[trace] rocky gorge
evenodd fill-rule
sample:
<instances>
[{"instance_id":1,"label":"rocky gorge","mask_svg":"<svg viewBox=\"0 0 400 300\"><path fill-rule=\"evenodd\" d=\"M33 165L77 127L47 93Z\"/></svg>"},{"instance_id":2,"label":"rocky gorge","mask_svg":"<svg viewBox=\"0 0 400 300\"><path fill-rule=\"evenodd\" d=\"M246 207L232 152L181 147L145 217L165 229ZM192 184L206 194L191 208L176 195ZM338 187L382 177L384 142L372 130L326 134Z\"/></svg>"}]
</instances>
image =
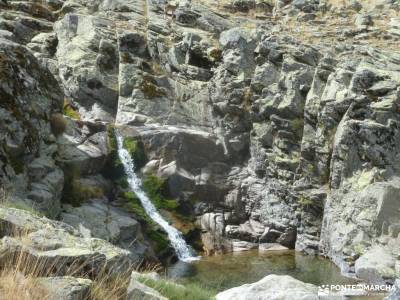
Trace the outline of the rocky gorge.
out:
<instances>
[{"instance_id":1,"label":"rocky gorge","mask_svg":"<svg viewBox=\"0 0 400 300\"><path fill-rule=\"evenodd\" d=\"M5 265L20 255L32 259L49 272L39 278L52 299L92 299L94 279L103 271L122 274L154 264L167 265L177 260L164 229L151 220L130 188L118 152L115 129L124 137L124 146L133 158L137 174L142 178L143 189L164 218L181 232L189 245L204 256L250 250L267 251L288 249L329 258L347 276L372 284L390 284L398 287L387 299L399 299L400 255L400 2L395 0L357 1L310 0L229 0L217 2L205 0L43 0L39 1L0 0L0 198L0 266ZM270 275L250 286L221 292L216 299L317 299L317 287L286 276ZM119 299L163 299L167 296L139 280L140 275L134 272L127 282L128 289ZM79 272L70 273L71 266L79 266ZM283 287L276 297L275 284ZM148 280L161 281L157 274Z\"/></svg>"}]
</instances>

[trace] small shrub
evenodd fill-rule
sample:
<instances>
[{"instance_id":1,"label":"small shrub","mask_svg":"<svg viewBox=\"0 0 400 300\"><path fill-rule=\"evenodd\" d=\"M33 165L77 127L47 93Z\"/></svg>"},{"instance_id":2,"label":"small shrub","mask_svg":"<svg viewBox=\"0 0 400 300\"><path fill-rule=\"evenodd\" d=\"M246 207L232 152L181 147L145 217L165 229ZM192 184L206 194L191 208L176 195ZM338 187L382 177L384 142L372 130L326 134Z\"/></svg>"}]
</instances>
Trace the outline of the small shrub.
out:
<instances>
[{"instance_id":1,"label":"small shrub","mask_svg":"<svg viewBox=\"0 0 400 300\"><path fill-rule=\"evenodd\" d=\"M90 199L96 198L100 198L104 196L104 192L102 188L94 185L81 184L80 180L81 176L79 167L73 165L69 165L64 168L64 176L65 174L64 183L64 188L62 196L62 200L64 203L68 203L74 206L80 206L85 202Z\"/></svg>"},{"instance_id":2,"label":"small shrub","mask_svg":"<svg viewBox=\"0 0 400 300\"><path fill-rule=\"evenodd\" d=\"M58 136L64 133L66 129L67 123L62 114L58 113L52 115L50 123L51 123L51 128L54 135Z\"/></svg>"},{"instance_id":3,"label":"small shrub","mask_svg":"<svg viewBox=\"0 0 400 300\"><path fill-rule=\"evenodd\" d=\"M63 268L63 272L62 276L69 276L81 278L87 278L92 280L90 297L85 300L126 299L126 293L130 280L130 275L135 269L133 266L127 267L125 271L116 273L108 270L106 265L101 268L99 272L93 272L93 257L84 261L78 260L67 266L62 258L58 259L56 258L51 262L41 258L37 258L23 251L17 253L3 258L0 271L0 299L15 300L49 300L54 299L53 295L40 283L42 277L52 277L59 274L61 266ZM14 230L12 236L27 245L31 242L27 231L21 232L18 230Z\"/></svg>"},{"instance_id":4,"label":"small shrub","mask_svg":"<svg viewBox=\"0 0 400 300\"><path fill-rule=\"evenodd\" d=\"M127 189L129 188L129 184L126 177L120 177L122 178L118 178L114 180L115 185L118 185L116 186L122 189Z\"/></svg>"},{"instance_id":5,"label":"small shrub","mask_svg":"<svg viewBox=\"0 0 400 300\"><path fill-rule=\"evenodd\" d=\"M291 121L291 125L293 130L295 134L298 138L301 138L303 134L304 120L300 118L299 118Z\"/></svg>"}]
</instances>

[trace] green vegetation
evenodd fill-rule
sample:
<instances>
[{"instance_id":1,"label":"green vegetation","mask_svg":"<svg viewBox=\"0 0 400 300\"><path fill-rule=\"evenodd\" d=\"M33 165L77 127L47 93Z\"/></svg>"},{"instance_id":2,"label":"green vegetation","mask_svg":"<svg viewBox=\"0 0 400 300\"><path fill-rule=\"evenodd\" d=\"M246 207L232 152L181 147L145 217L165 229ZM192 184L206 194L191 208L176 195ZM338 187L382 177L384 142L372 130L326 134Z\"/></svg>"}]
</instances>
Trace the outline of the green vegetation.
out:
<instances>
[{"instance_id":1,"label":"green vegetation","mask_svg":"<svg viewBox=\"0 0 400 300\"><path fill-rule=\"evenodd\" d=\"M123 144L124 148L129 152L134 162L135 168L135 169L139 169L145 165L147 161L146 154L145 156L144 146L142 142L129 137L126 137Z\"/></svg>"},{"instance_id":2,"label":"green vegetation","mask_svg":"<svg viewBox=\"0 0 400 300\"><path fill-rule=\"evenodd\" d=\"M177 201L172 199L166 199L164 195L167 193L166 188L165 179L160 178L152 174L146 176L143 180L143 188L146 193L153 203L157 209L164 209L170 211L176 211L179 205Z\"/></svg>"},{"instance_id":3,"label":"green vegetation","mask_svg":"<svg viewBox=\"0 0 400 300\"><path fill-rule=\"evenodd\" d=\"M122 196L128 201L127 208L134 213L143 226L145 232L147 237L149 237L153 244L155 251L160 255L169 249L169 240L164 232L160 232L157 224L148 216L143 207L140 201L137 197L135 193L130 191L125 191Z\"/></svg>"},{"instance_id":4,"label":"green vegetation","mask_svg":"<svg viewBox=\"0 0 400 300\"><path fill-rule=\"evenodd\" d=\"M107 125L107 134L108 148L110 153L107 161L103 171L104 176L118 182L121 185L126 188L128 187L125 176L125 172L121 161L118 154L118 148L113 125ZM131 156L134 162L135 168L138 169L142 167L146 164L147 160L144 149L144 146L142 142L130 137L126 137L124 140L124 146Z\"/></svg>"},{"instance_id":5,"label":"green vegetation","mask_svg":"<svg viewBox=\"0 0 400 300\"><path fill-rule=\"evenodd\" d=\"M153 224L153 223L152 219L148 216L143 207L140 201L137 197L135 193L131 191L125 191L127 192L123 192L123 198L127 200L129 204L128 203L128 207L139 219L147 224Z\"/></svg>"},{"instance_id":6,"label":"green vegetation","mask_svg":"<svg viewBox=\"0 0 400 300\"><path fill-rule=\"evenodd\" d=\"M34 209L35 208L22 201L17 199L12 199L5 191L0 188L0 205L1 207L12 208L18 209L30 212L32 214L37 216L42 217L45 215L39 211Z\"/></svg>"},{"instance_id":7,"label":"green vegetation","mask_svg":"<svg viewBox=\"0 0 400 300\"><path fill-rule=\"evenodd\" d=\"M153 247L156 253L161 256L164 252L168 251L168 250L170 246L169 240L166 234L155 229L150 229L152 230L146 230L147 235L151 240L153 244Z\"/></svg>"},{"instance_id":8,"label":"green vegetation","mask_svg":"<svg viewBox=\"0 0 400 300\"><path fill-rule=\"evenodd\" d=\"M128 189L129 185L129 184L125 175L124 177L118 178L114 180L115 185L120 188L123 189Z\"/></svg>"},{"instance_id":9,"label":"green vegetation","mask_svg":"<svg viewBox=\"0 0 400 300\"><path fill-rule=\"evenodd\" d=\"M196 284L179 285L173 282L163 279L154 280L143 276L138 278L139 282L140 282L156 290L165 297L171 300L182 300L186 299L197 300L205 300L214 299L216 292L209 289Z\"/></svg>"},{"instance_id":10,"label":"green vegetation","mask_svg":"<svg viewBox=\"0 0 400 300\"><path fill-rule=\"evenodd\" d=\"M78 112L71 106L70 102L66 99L64 99L63 110L63 114L71 118L76 120L80 120L81 118L79 112Z\"/></svg>"}]
</instances>

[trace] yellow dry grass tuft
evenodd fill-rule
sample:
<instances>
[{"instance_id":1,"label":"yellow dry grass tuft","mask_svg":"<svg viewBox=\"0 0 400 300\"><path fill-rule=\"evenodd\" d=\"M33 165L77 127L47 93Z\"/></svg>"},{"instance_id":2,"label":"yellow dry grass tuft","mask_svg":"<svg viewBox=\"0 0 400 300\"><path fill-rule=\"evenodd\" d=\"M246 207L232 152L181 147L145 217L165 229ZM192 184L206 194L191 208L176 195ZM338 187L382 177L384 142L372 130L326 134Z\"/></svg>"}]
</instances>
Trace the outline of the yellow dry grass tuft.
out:
<instances>
[{"instance_id":1,"label":"yellow dry grass tuft","mask_svg":"<svg viewBox=\"0 0 400 300\"><path fill-rule=\"evenodd\" d=\"M38 278L60 276L69 276L77 278L86 278L92 280L90 296L83 300L102 300L106 299L119 300L126 299L126 292L129 284L132 271L137 270L134 266L125 268L125 271L114 272L115 270L104 265L99 267L99 261L95 257L84 261L78 260L74 262L62 259L52 259L38 258L30 253L28 249L32 244L28 230L17 228L11 228L3 226L0 230L1 235L5 233L20 241L22 246L18 247L12 251L0 251L0 300L52 300L54 298L46 288L40 284ZM152 266L147 270L155 270L156 267Z\"/></svg>"}]
</instances>

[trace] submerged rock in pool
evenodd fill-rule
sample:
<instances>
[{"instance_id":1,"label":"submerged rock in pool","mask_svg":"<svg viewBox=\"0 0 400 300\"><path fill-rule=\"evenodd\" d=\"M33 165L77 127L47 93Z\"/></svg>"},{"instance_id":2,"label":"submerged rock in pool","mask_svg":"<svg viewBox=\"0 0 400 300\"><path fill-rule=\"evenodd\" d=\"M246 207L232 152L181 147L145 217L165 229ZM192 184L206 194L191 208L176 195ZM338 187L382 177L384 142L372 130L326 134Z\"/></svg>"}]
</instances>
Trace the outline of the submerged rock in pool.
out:
<instances>
[{"instance_id":1,"label":"submerged rock in pool","mask_svg":"<svg viewBox=\"0 0 400 300\"><path fill-rule=\"evenodd\" d=\"M268 275L259 281L251 284L247 284L227 290L217 294L216 299L219 300L250 300L254 299L265 300L294 300L292 299L301 300L317 300L318 287L314 285L302 282L286 275L282 276L274 275Z\"/></svg>"}]
</instances>

